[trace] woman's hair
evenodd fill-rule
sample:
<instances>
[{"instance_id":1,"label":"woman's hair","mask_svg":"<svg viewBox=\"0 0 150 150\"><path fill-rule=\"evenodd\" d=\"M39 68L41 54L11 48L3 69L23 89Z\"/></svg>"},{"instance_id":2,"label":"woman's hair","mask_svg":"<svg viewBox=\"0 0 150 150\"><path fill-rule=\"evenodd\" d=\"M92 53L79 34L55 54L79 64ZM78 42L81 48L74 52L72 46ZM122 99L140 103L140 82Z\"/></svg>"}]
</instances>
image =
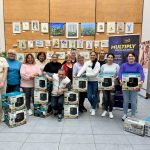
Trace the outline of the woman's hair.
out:
<instances>
[{"instance_id":1,"label":"woman's hair","mask_svg":"<svg viewBox=\"0 0 150 150\"><path fill-rule=\"evenodd\" d=\"M79 60L80 59L84 59L84 56L83 56L79 54L77 58Z\"/></svg>"},{"instance_id":2,"label":"woman's hair","mask_svg":"<svg viewBox=\"0 0 150 150\"><path fill-rule=\"evenodd\" d=\"M16 50L12 49L9 49L7 52L7 54L12 53L16 55L17 55L17 54Z\"/></svg>"},{"instance_id":3,"label":"woman's hair","mask_svg":"<svg viewBox=\"0 0 150 150\"><path fill-rule=\"evenodd\" d=\"M54 53L52 56L52 59L55 55L58 59L58 54Z\"/></svg>"},{"instance_id":4,"label":"woman's hair","mask_svg":"<svg viewBox=\"0 0 150 150\"><path fill-rule=\"evenodd\" d=\"M97 61L97 57L93 62L92 60L92 70L95 66ZM95 53L96 56L98 54L94 51L93 51L89 53L91 54L90 55L93 53Z\"/></svg>"},{"instance_id":5,"label":"woman's hair","mask_svg":"<svg viewBox=\"0 0 150 150\"><path fill-rule=\"evenodd\" d=\"M69 54L68 53L65 57L65 59L66 61L69 57L71 60L71 55Z\"/></svg>"},{"instance_id":6,"label":"woman's hair","mask_svg":"<svg viewBox=\"0 0 150 150\"><path fill-rule=\"evenodd\" d=\"M28 64L27 59L30 55L31 56L33 60L33 64L35 64L35 59L33 55L34 54L29 53L27 54L26 54L24 63L27 64Z\"/></svg>"},{"instance_id":7,"label":"woman's hair","mask_svg":"<svg viewBox=\"0 0 150 150\"><path fill-rule=\"evenodd\" d=\"M127 54L127 58L130 54L133 55L135 58L135 53L134 52L130 52Z\"/></svg>"},{"instance_id":8,"label":"woman's hair","mask_svg":"<svg viewBox=\"0 0 150 150\"><path fill-rule=\"evenodd\" d=\"M113 56L113 60L115 57L116 56L112 53L108 53L107 55L107 59L110 55Z\"/></svg>"},{"instance_id":9,"label":"woman's hair","mask_svg":"<svg viewBox=\"0 0 150 150\"><path fill-rule=\"evenodd\" d=\"M44 55L44 57L45 59L43 60L46 60L46 56L45 52L39 52L37 55L37 59L39 60L40 55Z\"/></svg>"}]
</instances>

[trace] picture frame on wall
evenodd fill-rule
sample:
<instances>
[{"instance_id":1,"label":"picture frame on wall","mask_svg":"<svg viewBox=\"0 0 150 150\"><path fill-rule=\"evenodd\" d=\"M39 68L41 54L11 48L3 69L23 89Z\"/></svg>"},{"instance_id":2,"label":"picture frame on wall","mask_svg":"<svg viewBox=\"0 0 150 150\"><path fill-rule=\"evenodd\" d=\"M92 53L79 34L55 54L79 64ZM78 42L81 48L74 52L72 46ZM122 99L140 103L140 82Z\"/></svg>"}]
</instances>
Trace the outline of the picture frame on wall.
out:
<instances>
[{"instance_id":1,"label":"picture frame on wall","mask_svg":"<svg viewBox=\"0 0 150 150\"><path fill-rule=\"evenodd\" d=\"M120 33L124 32L124 22L117 22L117 32Z\"/></svg>"},{"instance_id":2,"label":"picture frame on wall","mask_svg":"<svg viewBox=\"0 0 150 150\"><path fill-rule=\"evenodd\" d=\"M41 32L44 33L48 33L49 31L49 27L48 23L42 22L41 25Z\"/></svg>"},{"instance_id":3,"label":"picture frame on wall","mask_svg":"<svg viewBox=\"0 0 150 150\"><path fill-rule=\"evenodd\" d=\"M22 50L26 50L27 48L27 41L25 40L19 40L19 49Z\"/></svg>"},{"instance_id":4,"label":"picture frame on wall","mask_svg":"<svg viewBox=\"0 0 150 150\"><path fill-rule=\"evenodd\" d=\"M13 22L12 25L12 29L13 31L12 30L13 34L17 34L21 33L21 24L18 20L18 22Z\"/></svg>"},{"instance_id":5,"label":"picture frame on wall","mask_svg":"<svg viewBox=\"0 0 150 150\"><path fill-rule=\"evenodd\" d=\"M93 47L93 41L92 40L88 40L87 42L86 40L86 49L92 49Z\"/></svg>"},{"instance_id":6,"label":"picture frame on wall","mask_svg":"<svg viewBox=\"0 0 150 150\"><path fill-rule=\"evenodd\" d=\"M69 48L76 48L76 40L69 40Z\"/></svg>"},{"instance_id":7,"label":"picture frame on wall","mask_svg":"<svg viewBox=\"0 0 150 150\"><path fill-rule=\"evenodd\" d=\"M107 33L115 33L115 22L107 22Z\"/></svg>"},{"instance_id":8,"label":"picture frame on wall","mask_svg":"<svg viewBox=\"0 0 150 150\"><path fill-rule=\"evenodd\" d=\"M33 47L34 49L34 41L32 40L28 40L27 42L28 48L32 49Z\"/></svg>"},{"instance_id":9,"label":"picture frame on wall","mask_svg":"<svg viewBox=\"0 0 150 150\"><path fill-rule=\"evenodd\" d=\"M52 59L52 55L54 54L54 51L48 51L47 54L47 59Z\"/></svg>"},{"instance_id":10,"label":"picture frame on wall","mask_svg":"<svg viewBox=\"0 0 150 150\"><path fill-rule=\"evenodd\" d=\"M125 27L125 33L129 34L130 33L134 33L134 23L132 22L126 22Z\"/></svg>"},{"instance_id":11,"label":"picture frame on wall","mask_svg":"<svg viewBox=\"0 0 150 150\"><path fill-rule=\"evenodd\" d=\"M109 40L101 40L101 48L105 48L109 47Z\"/></svg>"},{"instance_id":12,"label":"picture frame on wall","mask_svg":"<svg viewBox=\"0 0 150 150\"><path fill-rule=\"evenodd\" d=\"M55 48L60 48L60 40L57 38L53 38L52 41L52 47Z\"/></svg>"},{"instance_id":13,"label":"picture frame on wall","mask_svg":"<svg viewBox=\"0 0 150 150\"><path fill-rule=\"evenodd\" d=\"M51 41L49 40L45 40L45 47L50 47L51 45Z\"/></svg>"},{"instance_id":14,"label":"picture frame on wall","mask_svg":"<svg viewBox=\"0 0 150 150\"><path fill-rule=\"evenodd\" d=\"M95 34L95 23L81 23L81 36L94 36Z\"/></svg>"},{"instance_id":15,"label":"picture frame on wall","mask_svg":"<svg viewBox=\"0 0 150 150\"><path fill-rule=\"evenodd\" d=\"M79 54L85 58L83 59L90 59L90 55L89 51L80 51Z\"/></svg>"},{"instance_id":16,"label":"picture frame on wall","mask_svg":"<svg viewBox=\"0 0 150 150\"><path fill-rule=\"evenodd\" d=\"M43 48L44 46L44 41L42 40L36 40L35 42L36 48Z\"/></svg>"},{"instance_id":17,"label":"picture frame on wall","mask_svg":"<svg viewBox=\"0 0 150 150\"><path fill-rule=\"evenodd\" d=\"M102 34L105 30L105 23L103 22L98 22L97 25L97 32L102 32Z\"/></svg>"},{"instance_id":18,"label":"picture frame on wall","mask_svg":"<svg viewBox=\"0 0 150 150\"><path fill-rule=\"evenodd\" d=\"M77 40L77 48L79 49L83 49L83 42L84 44L83 40Z\"/></svg>"},{"instance_id":19,"label":"picture frame on wall","mask_svg":"<svg viewBox=\"0 0 150 150\"><path fill-rule=\"evenodd\" d=\"M100 41L96 40L95 42L94 40L94 46L95 48L99 48L100 46Z\"/></svg>"},{"instance_id":20,"label":"picture frame on wall","mask_svg":"<svg viewBox=\"0 0 150 150\"><path fill-rule=\"evenodd\" d=\"M66 25L66 38L78 38L78 32L79 24L76 22L67 22Z\"/></svg>"},{"instance_id":21,"label":"picture frame on wall","mask_svg":"<svg viewBox=\"0 0 150 150\"><path fill-rule=\"evenodd\" d=\"M31 25L32 31L39 31L39 21L35 20L33 20L32 22L31 20Z\"/></svg>"},{"instance_id":22,"label":"picture frame on wall","mask_svg":"<svg viewBox=\"0 0 150 150\"><path fill-rule=\"evenodd\" d=\"M17 53L17 60L21 62L24 62L25 59L24 54L25 53Z\"/></svg>"},{"instance_id":23,"label":"picture frame on wall","mask_svg":"<svg viewBox=\"0 0 150 150\"><path fill-rule=\"evenodd\" d=\"M26 21L23 21L22 24L22 30L25 31L29 31L30 29L30 22Z\"/></svg>"},{"instance_id":24,"label":"picture frame on wall","mask_svg":"<svg viewBox=\"0 0 150 150\"><path fill-rule=\"evenodd\" d=\"M65 52L56 52L57 56L58 54L58 59L65 59Z\"/></svg>"},{"instance_id":25,"label":"picture frame on wall","mask_svg":"<svg viewBox=\"0 0 150 150\"><path fill-rule=\"evenodd\" d=\"M68 48L68 41L66 40L61 40L61 48Z\"/></svg>"}]
</instances>

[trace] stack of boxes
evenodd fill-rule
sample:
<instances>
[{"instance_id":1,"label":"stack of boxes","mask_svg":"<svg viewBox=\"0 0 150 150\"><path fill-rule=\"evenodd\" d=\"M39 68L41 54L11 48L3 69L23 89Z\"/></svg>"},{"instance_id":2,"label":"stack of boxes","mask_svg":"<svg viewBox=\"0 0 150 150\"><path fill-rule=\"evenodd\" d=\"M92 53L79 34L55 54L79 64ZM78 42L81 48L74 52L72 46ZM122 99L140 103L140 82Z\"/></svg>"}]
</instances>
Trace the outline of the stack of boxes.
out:
<instances>
[{"instance_id":1,"label":"stack of boxes","mask_svg":"<svg viewBox=\"0 0 150 150\"><path fill-rule=\"evenodd\" d=\"M50 85L48 85L49 83L47 79L43 76L39 76L35 78L35 83L34 98L34 116L42 117L44 118L48 116L47 109L48 111L48 92L47 87Z\"/></svg>"},{"instance_id":2,"label":"stack of boxes","mask_svg":"<svg viewBox=\"0 0 150 150\"><path fill-rule=\"evenodd\" d=\"M2 95L2 108L4 111L4 119L6 124L10 127L14 127L25 124L26 122L26 111L25 98L25 94L21 92L13 92L11 93L7 93Z\"/></svg>"}]
</instances>

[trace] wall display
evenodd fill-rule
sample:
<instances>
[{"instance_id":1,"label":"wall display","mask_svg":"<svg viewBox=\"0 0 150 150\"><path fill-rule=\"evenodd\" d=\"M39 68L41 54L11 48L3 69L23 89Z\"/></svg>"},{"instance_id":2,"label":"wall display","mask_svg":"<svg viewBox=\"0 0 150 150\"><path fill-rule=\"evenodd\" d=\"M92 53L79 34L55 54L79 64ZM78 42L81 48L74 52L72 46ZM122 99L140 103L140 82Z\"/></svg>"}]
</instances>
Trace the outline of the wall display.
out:
<instances>
[{"instance_id":1,"label":"wall display","mask_svg":"<svg viewBox=\"0 0 150 150\"><path fill-rule=\"evenodd\" d=\"M100 41L96 40L95 42L94 40L94 46L95 48L99 48L100 46Z\"/></svg>"},{"instance_id":2,"label":"wall display","mask_svg":"<svg viewBox=\"0 0 150 150\"><path fill-rule=\"evenodd\" d=\"M70 22L66 23L66 38L78 38L78 23L76 22L71 22L69 23Z\"/></svg>"},{"instance_id":3,"label":"wall display","mask_svg":"<svg viewBox=\"0 0 150 150\"><path fill-rule=\"evenodd\" d=\"M27 41L28 47L29 48L34 48L34 41L33 40L29 40Z\"/></svg>"},{"instance_id":4,"label":"wall display","mask_svg":"<svg viewBox=\"0 0 150 150\"><path fill-rule=\"evenodd\" d=\"M27 45L26 40L19 40L19 48L20 50L24 50L27 49Z\"/></svg>"},{"instance_id":5,"label":"wall display","mask_svg":"<svg viewBox=\"0 0 150 150\"><path fill-rule=\"evenodd\" d=\"M26 21L23 21L22 24L22 30L25 31L29 31L30 29L30 22Z\"/></svg>"},{"instance_id":6,"label":"wall display","mask_svg":"<svg viewBox=\"0 0 150 150\"><path fill-rule=\"evenodd\" d=\"M81 36L94 36L95 34L95 23L81 23Z\"/></svg>"},{"instance_id":7,"label":"wall display","mask_svg":"<svg viewBox=\"0 0 150 150\"><path fill-rule=\"evenodd\" d=\"M97 32L104 32L105 28L105 23L103 22L98 22L97 25Z\"/></svg>"},{"instance_id":8,"label":"wall display","mask_svg":"<svg viewBox=\"0 0 150 150\"><path fill-rule=\"evenodd\" d=\"M51 59L53 54L54 54L54 51L50 51L48 52L47 53L47 59Z\"/></svg>"},{"instance_id":9,"label":"wall display","mask_svg":"<svg viewBox=\"0 0 150 150\"><path fill-rule=\"evenodd\" d=\"M48 33L49 31L49 24L47 23L41 23L41 32L44 33Z\"/></svg>"},{"instance_id":10,"label":"wall display","mask_svg":"<svg viewBox=\"0 0 150 150\"><path fill-rule=\"evenodd\" d=\"M86 59L90 59L90 55L89 51L81 51L78 53Z\"/></svg>"},{"instance_id":11,"label":"wall display","mask_svg":"<svg viewBox=\"0 0 150 150\"><path fill-rule=\"evenodd\" d=\"M24 53L17 53L17 60L21 61L19 62L24 62L25 56L24 58Z\"/></svg>"},{"instance_id":12,"label":"wall display","mask_svg":"<svg viewBox=\"0 0 150 150\"><path fill-rule=\"evenodd\" d=\"M69 48L75 48L76 46L76 40L69 40Z\"/></svg>"},{"instance_id":13,"label":"wall display","mask_svg":"<svg viewBox=\"0 0 150 150\"><path fill-rule=\"evenodd\" d=\"M125 33L133 33L134 31L134 23L132 22L126 22L125 27Z\"/></svg>"},{"instance_id":14,"label":"wall display","mask_svg":"<svg viewBox=\"0 0 150 150\"><path fill-rule=\"evenodd\" d=\"M51 45L51 41L49 40L45 40L45 47L50 47Z\"/></svg>"},{"instance_id":15,"label":"wall display","mask_svg":"<svg viewBox=\"0 0 150 150\"><path fill-rule=\"evenodd\" d=\"M115 33L115 22L107 22L107 33Z\"/></svg>"},{"instance_id":16,"label":"wall display","mask_svg":"<svg viewBox=\"0 0 150 150\"><path fill-rule=\"evenodd\" d=\"M61 48L68 48L68 41L66 40L61 40Z\"/></svg>"},{"instance_id":17,"label":"wall display","mask_svg":"<svg viewBox=\"0 0 150 150\"><path fill-rule=\"evenodd\" d=\"M64 36L64 25L66 24L62 23L50 23L50 31L52 36Z\"/></svg>"},{"instance_id":18,"label":"wall display","mask_svg":"<svg viewBox=\"0 0 150 150\"><path fill-rule=\"evenodd\" d=\"M65 59L65 52L56 52L57 56L58 54L58 59Z\"/></svg>"},{"instance_id":19,"label":"wall display","mask_svg":"<svg viewBox=\"0 0 150 150\"><path fill-rule=\"evenodd\" d=\"M60 40L57 38L53 39L52 40L52 47L55 48L60 48Z\"/></svg>"},{"instance_id":20,"label":"wall display","mask_svg":"<svg viewBox=\"0 0 150 150\"><path fill-rule=\"evenodd\" d=\"M86 41L86 49L92 49L93 47L93 41L89 40L90 41Z\"/></svg>"},{"instance_id":21,"label":"wall display","mask_svg":"<svg viewBox=\"0 0 150 150\"><path fill-rule=\"evenodd\" d=\"M109 40L101 40L101 48L108 47L109 47Z\"/></svg>"},{"instance_id":22,"label":"wall display","mask_svg":"<svg viewBox=\"0 0 150 150\"><path fill-rule=\"evenodd\" d=\"M44 41L42 40L36 40L35 42L36 48L43 48L44 46Z\"/></svg>"},{"instance_id":23,"label":"wall display","mask_svg":"<svg viewBox=\"0 0 150 150\"><path fill-rule=\"evenodd\" d=\"M117 22L117 32L119 33L124 32L124 22Z\"/></svg>"},{"instance_id":24,"label":"wall display","mask_svg":"<svg viewBox=\"0 0 150 150\"><path fill-rule=\"evenodd\" d=\"M32 21L31 24L32 31L39 31L39 21Z\"/></svg>"},{"instance_id":25,"label":"wall display","mask_svg":"<svg viewBox=\"0 0 150 150\"><path fill-rule=\"evenodd\" d=\"M12 24L13 32L14 34L21 33L21 23L19 22L13 22Z\"/></svg>"},{"instance_id":26,"label":"wall display","mask_svg":"<svg viewBox=\"0 0 150 150\"><path fill-rule=\"evenodd\" d=\"M77 48L81 49L80 48L82 49L83 47L83 40L77 40Z\"/></svg>"}]
</instances>

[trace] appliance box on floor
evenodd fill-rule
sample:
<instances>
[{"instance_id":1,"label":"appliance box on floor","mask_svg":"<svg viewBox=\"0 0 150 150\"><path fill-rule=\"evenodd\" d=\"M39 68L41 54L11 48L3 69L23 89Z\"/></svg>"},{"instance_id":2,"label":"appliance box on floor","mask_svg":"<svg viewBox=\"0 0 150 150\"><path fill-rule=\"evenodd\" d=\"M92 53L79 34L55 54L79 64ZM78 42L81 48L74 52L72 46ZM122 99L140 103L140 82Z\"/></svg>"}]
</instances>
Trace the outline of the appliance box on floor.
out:
<instances>
[{"instance_id":1,"label":"appliance box on floor","mask_svg":"<svg viewBox=\"0 0 150 150\"><path fill-rule=\"evenodd\" d=\"M78 118L78 105L64 105L64 118L70 118L68 119L74 118Z\"/></svg>"},{"instance_id":2,"label":"appliance box on floor","mask_svg":"<svg viewBox=\"0 0 150 150\"><path fill-rule=\"evenodd\" d=\"M135 118L129 118L129 117L125 119L124 124L124 130L138 135L144 136L145 125L145 121L144 120L140 120Z\"/></svg>"},{"instance_id":3,"label":"appliance box on floor","mask_svg":"<svg viewBox=\"0 0 150 150\"><path fill-rule=\"evenodd\" d=\"M145 136L149 136L150 138L150 117L146 117L148 118L145 118Z\"/></svg>"},{"instance_id":4,"label":"appliance box on floor","mask_svg":"<svg viewBox=\"0 0 150 150\"><path fill-rule=\"evenodd\" d=\"M72 91L69 91L65 92L64 97L64 103L67 104L78 104L79 102L79 96L78 91L74 91L76 90Z\"/></svg>"}]
</instances>

